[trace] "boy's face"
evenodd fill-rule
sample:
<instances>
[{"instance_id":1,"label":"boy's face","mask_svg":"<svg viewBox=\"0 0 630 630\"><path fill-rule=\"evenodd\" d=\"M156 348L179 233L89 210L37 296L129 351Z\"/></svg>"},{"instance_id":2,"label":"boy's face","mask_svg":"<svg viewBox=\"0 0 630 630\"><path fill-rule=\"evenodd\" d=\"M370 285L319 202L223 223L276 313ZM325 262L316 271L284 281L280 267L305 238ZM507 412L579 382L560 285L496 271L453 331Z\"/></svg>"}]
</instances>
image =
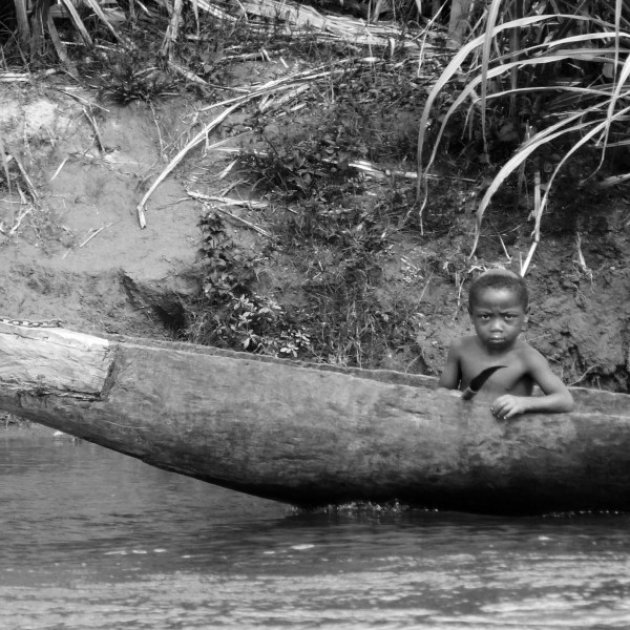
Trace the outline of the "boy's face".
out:
<instances>
[{"instance_id":1,"label":"boy's face","mask_svg":"<svg viewBox=\"0 0 630 630\"><path fill-rule=\"evenodd\" d=\"M478 337L484 346L490 351L503 351L509 349L515 342L522 330L527 320L527 315L517 295L513 290L505 288L486 288L479 293L470 310L471 319Z\"/></svg>"}]
</instances>

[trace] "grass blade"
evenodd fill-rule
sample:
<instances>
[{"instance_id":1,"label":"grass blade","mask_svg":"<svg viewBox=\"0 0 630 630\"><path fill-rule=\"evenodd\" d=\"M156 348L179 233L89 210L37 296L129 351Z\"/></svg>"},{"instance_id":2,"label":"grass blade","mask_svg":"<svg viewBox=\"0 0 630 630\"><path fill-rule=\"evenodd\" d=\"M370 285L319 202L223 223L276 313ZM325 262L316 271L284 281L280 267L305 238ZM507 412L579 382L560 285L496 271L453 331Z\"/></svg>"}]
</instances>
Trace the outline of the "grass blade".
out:
<instances>
[{"instance_id":1,"label":"grass blade","mask_svg":"<svg viewBox=\"0 0 630 630\"><path fill-rule=\"evenodd\" d=\"M578 112L569 119L561 121L555 125L536 134L513 155L501 168L486 191L480 203L476 213L477 227L473 246L469 257L473 256L476 250L480 234L480 228L483 216L492 198L507 178L514 172L537 150L542 146L564 135L571 133L589 123L584 123L578 126L573 126L568 129L562 127L582 117L584 113ZM542 202L542 208L544 209L547 198L546 194Z\"/></svg>"},{"instance_id":2,"label":"grass blade","mask_svg":"<svg viewBox=\"0 0 630 630\"><path fill-rule=\"evenodd\" d=\"M6 179L8 192L10 193L12 192L10 175L8 161L6 151L0 134L0 161L2 165L3 171Z\"/></svg>"},{"instance_id":3,"label":"grass blade","mask_svg":"<svg viewBox=\"0 0 630 630\"><path fill-rule=\"evenodd\" d=\"M91 37L71 0L61 0L62 3L69 15L71 20L86 44L91 47L93 42Z\"/></svg>"},{"instance_id":4,"label":"grass blade","mask_svg":"<svg viewBox=\"0 0 630 630\"><path fill-rule=\"evenodd\" d=\"M546 203L553 183L557 175L562 167L573 154L590 140L603 131L612 121L622 119L630 113L630 105L615 114L611 117L606 117L606 119L594 125L593 129L583 135L562 158L557 165L548 181L547 189L543 198L543 204Z\"/></svg>"},{"instance_id":5,"label":"grass blade","mask_svg":"<svg viewBox=\"0 0 630 630\"><path fill-rule=\"evenodd\" d=\"M16 16L18 25L18 33L20 42L23 46L27 46L30 41L30 28L28 19L27 4L27 0L14 0L14 4L16 12Z\"/></svg>"},{"instance_id":6,"label":"grass blade","mask_svg":"<svg viewBox=\"0 0 630 630\"><path fill-rule=\"evenodd\" d=\"M99 4L97 0L83 0L94 12L95 14L104 24L116 39L120 42L122 41L122 38L112 24L103 11Z\"/></svg>"},{"instance_id":7,"label":"grass blade","mask_svg":"<svg viewBox=\"0 0 630 630\"><path fill-rule=\"evenodd\" d=\"M481 77L481 125L482 137L484 148L484 153L487 153L486 114L487 86L488 72L492 42L494 38L495 28L501 4L501 0L492 0L488 11L488 15L486 23L486 31L483 37Z\"/></svg>"},{"instance_id":8,"label":"grass blade","mask_svg":"<svg viewBox=\"0 0 630 630\"><path fill-rule=\"evenodd\" d=\"M427 97L422 113L419 128L417 157L418 167L418 183L417 198L421 197L424 184L423 172L429 169L423 167L423 161L422 157L425 141L426 133L429 126L429 120L434 103L440 93L457 74L467 57L481 45L485 39L485 35L474 39L461 48L449 63L433 86ZM493 34L495 36L508 29L518 26L523 27L547 22L551 20L557 20L558 16L554 15L536 15L497 25L494 29Z\"/></svg>"}]
</instances>

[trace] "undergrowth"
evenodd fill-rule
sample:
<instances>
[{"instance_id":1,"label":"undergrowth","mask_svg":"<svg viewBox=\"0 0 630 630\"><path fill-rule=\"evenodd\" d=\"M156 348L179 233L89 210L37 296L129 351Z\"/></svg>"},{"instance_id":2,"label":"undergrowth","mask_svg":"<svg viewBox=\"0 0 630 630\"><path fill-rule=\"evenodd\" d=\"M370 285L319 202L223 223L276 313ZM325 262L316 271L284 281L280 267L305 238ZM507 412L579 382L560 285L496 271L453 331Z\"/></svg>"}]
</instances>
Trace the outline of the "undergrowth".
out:
<instances>
[{"instance_id":1,"label":"undergrowth","mask_svg":"<svg viewBox=\"0 0 630 630\"><path fill-rule=\"evenodd\" d=\"M303 207L302 212L283 223L282 236L287 248L294 246L297 251L292 254L304 279L302 286L304 303L299 316L303 326L308 332L316 358L327 362L365 367L380 367L385 358L413 339L416 326L415 315L410 304L393 304L383 288L386 267L391 254L393 231L390 226L390 218L382 207L367 204L365 198L357 198L353 206L327 210L316 204Z\"/></svg>"},{"instance_id":2,"label":"undergrowth","mask_svg":"<svg viewBox=\"0 0 630 630\"><path fill-rule=\"evenodd\" d=\"M223 220L217 214L207 213L200 222L203 238L201 253L203 262L203 282L202 293L196 301L189 306L189 313L193 314L189 334L192 340L199 343L282 357L297 357L308 352L310 348L310 339L304 331L295 327L290 317L273 297L257 293L257 273L262 263L261 258L236 245L227 233Z\"/></svg>"},{"instance_id":3,"label":"undergrowth","mask_svg":"<svg viewBox=\"0 0 630 630\"><path fill-rule=\"evenodd\" d=\"M211 212L200 221L203 234L203 294L189 308L191 322L188 335L195 342L281 357L300 358L336 364L366 367L381 367L384 359L412 341L418 324L411 301L395 301L382 289L395 231L393 222L400 200L367 204L366 199L356 196L353 204L331 208L312 200L301 204L299 213L282 214L275 222L275 241L265 254L255 255L235 243L228 235L221 217ZM261 288L260 276L283 255L289 256L296 266L294 272L302 281L295 291L273 295Z\"/></svg>"},{"instance_id":4,"label":"undergrowth","mask_svg":"<svg viewBox=\"0 0 630 630\"><path fill-rule=\"evenodd\" d=\"M277 111L253 111L250 119L257 142L241 153L231 175L248 184L256 196L267 198L275 210L271 219L273 236L264 253L256 257L229 239L220 216L210 213L202 220L204 272L203 295L191 309L190 337L193 341L259 353L365 367L382 367L386 358L413 344L417 328L414 301L395 298L383 288L392 247L402 226L414 223L409 211L413 202L414 184L389 177L376 182L365 177L356 163L367 163L410 171L417 145L418 86L414 64L403 60L350 61L339 54L341 48L314 42L311 47L301 47L295 58L313 64L328 64L332 71L317 82L301 102L296 115L285 109L279 119ZM300 286L269 288L259 279L282 258L290 259Z\"/></svg>"}]
</instances>

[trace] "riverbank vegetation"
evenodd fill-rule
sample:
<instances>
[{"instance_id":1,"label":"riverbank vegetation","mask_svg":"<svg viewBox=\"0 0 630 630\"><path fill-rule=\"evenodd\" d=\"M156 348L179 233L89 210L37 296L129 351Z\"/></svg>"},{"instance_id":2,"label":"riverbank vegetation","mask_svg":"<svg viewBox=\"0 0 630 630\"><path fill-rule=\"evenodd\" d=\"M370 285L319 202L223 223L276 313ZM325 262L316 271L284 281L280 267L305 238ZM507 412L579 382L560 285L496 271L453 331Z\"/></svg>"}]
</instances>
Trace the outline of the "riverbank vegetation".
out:
<instances>
[{"instance_id":1,"label":"riverbank vegetation","mask_svg":"<svg viewBox=\"0 0 630 630\"><path fill-rule=\"evenodd\" d=\"M146 222L144 210L153 190L177 170L211 152L224 158L219 170L188 191L208 210L201 222L200 294L186 304L186 325L176 332L192 340L271 354L364 366L429 371L443 358L444 342L429 318L452 322L462 310L462 292L473 273L489 265L503 264L534 277L542 296L568 285L579 294L612 264L601 252L616 253L630 218L622 212L607 213L611 198L624 194L630 175L628 125L630 10L628 3L507 0L418 3L395 1L295 4L263 0L244 2L101 0L15 0L3 17L3 70L17 82L50 76L96 89L105 103L145 102L151 109L161 100L184 94L197 98L200 121L187 140L166 147L167 164L137 206L138 222ZM4 184L36 195L18 151L0 146ZM571 344L553 350L575 380L593 367ZM564 268L554 270L536 248L546 240L563 239ZM622 330L624 359L588 372L591 377L615 372L620 383L627 381L627 330ZM98 111L85 110L98 137ZM420 330L427 333L421 345L414 345Z\"/></svg>"}]
</instances>

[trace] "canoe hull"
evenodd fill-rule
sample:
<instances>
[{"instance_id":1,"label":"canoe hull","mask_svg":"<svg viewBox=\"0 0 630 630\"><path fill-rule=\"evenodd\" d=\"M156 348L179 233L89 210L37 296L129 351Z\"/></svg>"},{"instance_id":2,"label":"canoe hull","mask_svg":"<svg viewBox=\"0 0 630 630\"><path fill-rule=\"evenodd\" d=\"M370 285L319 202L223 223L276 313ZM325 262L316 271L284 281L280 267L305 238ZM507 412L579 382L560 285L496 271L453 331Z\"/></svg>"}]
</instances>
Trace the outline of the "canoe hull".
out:
<instances>
[{"instance_id":1,"label":"canoe hull","mask_svg":"<svg viewBox=\"0 0 630 630\"><path fill-rule=\"evenodd\" d=\"M344 503L350 501L399 501L423 507L493 513L531 513L587 509L630 510L630 425L626 398L602 397L601 410L580 408L574 414L530 415L508 422L495 421L485 400L462 401L436 389L433 380L386 373L334 370L276 360L261 360L248 355L215 351L190 344L165 344L125 338L104 339L55 329L19 332L7 326L0 327L0 353L12 359L0 369L0 408L13 413L138 458L154 466L241 491L302 506Z\"/></svg>"}]
</instances>

